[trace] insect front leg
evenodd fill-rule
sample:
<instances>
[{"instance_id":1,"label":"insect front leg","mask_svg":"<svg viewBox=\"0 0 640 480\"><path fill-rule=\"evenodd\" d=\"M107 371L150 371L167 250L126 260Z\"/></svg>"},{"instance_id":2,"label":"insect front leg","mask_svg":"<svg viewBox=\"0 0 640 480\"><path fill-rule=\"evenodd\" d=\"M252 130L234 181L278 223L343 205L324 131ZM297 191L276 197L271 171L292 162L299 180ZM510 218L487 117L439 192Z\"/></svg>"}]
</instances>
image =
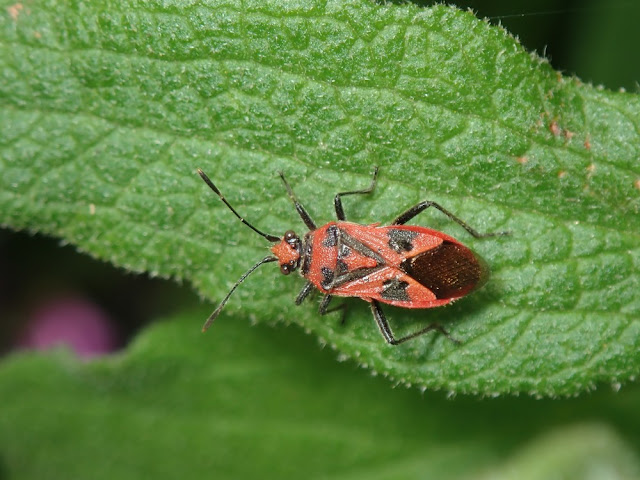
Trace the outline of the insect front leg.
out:
<instances>
[{"instance_id":1,"label":"insect front leg","mask_svg":"<svg viewBox=\"0 0 640 480\"><path fill-rule=\"evenodd\" d=\"M510 232L505 232L479 233L465 222L435 202L431 201L424 201L412 207L396 218L392 223L394 225L403 225L428 208L433 207L441 212L451 220L457 223L475 238L481 238L504 235L508 235Z\"/></svg>"},{"instance_id":2,"label":"insect front leg","mask_svg":"<svg viewBox=\"0 0 640 480\"><path fill-rule=\"evenodd\" d=\"M341 197L347 195L360 194L364 194L371 193L375 188L377 181L378 167L376 166L374 170L372 181L369 187L365 189L353 191L341 192L337 194L334 199L334 203L336 214L338 220L342 221L346 220L342 204Z\"/></svg>"},{"instance_id":3,"label":"insect front leg","mask_svg":"<svg viewBox=\"0 0 640 480\"><path fill-rule=\"evenodd\" d=\"M285 178L284 174L283 172L279 172L280 177L284 184L288 194L302 220L309 229L310 230L315 230L316 226L314 222L304 207L301 205L291 187Z\"/></svg>"},{"instance_id":4,"label":"insect front leg","mask_svg":"<svg viewBox=\"0 0 640 480\"><path fill-rule=\"evenodd\" d=\"M431 324L421 330L405 336L397 338L394 335L383 311L378 301L372 299L371 303L371 307L374 318L383 336L388 343L392 345L398 345L412 339L431 331L436 330L443 334L450 340L459 344L460 342L454 338L440 325L436 323Z\"/></svg>"}]
</instances>

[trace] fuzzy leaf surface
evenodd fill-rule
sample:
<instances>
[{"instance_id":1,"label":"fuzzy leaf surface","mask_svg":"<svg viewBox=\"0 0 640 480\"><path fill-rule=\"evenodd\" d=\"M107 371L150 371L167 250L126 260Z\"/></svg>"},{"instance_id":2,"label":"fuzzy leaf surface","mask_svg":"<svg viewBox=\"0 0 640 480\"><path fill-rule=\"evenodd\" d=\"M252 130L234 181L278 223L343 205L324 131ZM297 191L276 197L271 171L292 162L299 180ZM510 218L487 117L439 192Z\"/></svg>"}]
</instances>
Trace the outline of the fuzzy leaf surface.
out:
<instances>
[{"instance_id":1,"label":"fuzzy leaf surface","mask_svg":"<svg viewBox=\"0 0 640 480\"><path fill-rule=\"evenodd\" d=\"M32 4L4 2L0 25L0 225L54 235L90 254L127 269L186 280L213 302L219 301L242 273L265 254L265 242L239 223L194 173L197 166L209 174L243 216L265 231L280 234L290 228L305 232L275 172L283 170L303 203L319 225L333 218L332 199L336 192L366 187L374 164L381 167L379 186L373 195L345 198L348 219L362 223L387 222L421 199L435 200L483 232L509 230L511 237L476 240L438 214L424 213L414 221L453 234L484 257L493 270L489 283L481 290L447 308L425 311L387 310L397 335L437 320L462 342L461 347L438 335L427 335L396 348L384 344L364 303L351 299L345 327L337 314L321 318L311 302L296 309L291 302L304 282L265 267L244 283L217 322L245 316L259 322L294 321L349 357L398 381L448 391L490 394L526 392L538 395L575 394L603 383L625 382L640 372L640 214L640 101L636 95L599 90L553 71L547 63L528 53L508 33L453 8L382 5L363 0L335 1L64 1L51 0Z\"/></svg>"}]
</instances>

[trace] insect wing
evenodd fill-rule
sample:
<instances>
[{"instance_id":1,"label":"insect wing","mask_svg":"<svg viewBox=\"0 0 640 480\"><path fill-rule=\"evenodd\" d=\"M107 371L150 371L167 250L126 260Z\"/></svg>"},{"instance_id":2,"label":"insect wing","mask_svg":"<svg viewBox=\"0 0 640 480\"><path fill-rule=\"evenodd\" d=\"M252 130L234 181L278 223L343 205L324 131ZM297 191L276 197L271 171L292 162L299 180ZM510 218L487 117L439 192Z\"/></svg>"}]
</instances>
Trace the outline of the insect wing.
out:
<instances>
[{"instance_id":1,"label":"insect wing","mask_svg":"<svg viewBox=\"0 0 640 480\"><path fill-rule=\"evenodd\" d=\"M331 293L335 295L360 297L366 300L371 299L405 308L430 308L444 305L469 293L480 285L486 277L486 268L483 262L469 249L444 233L418 226L365 226L340 222L340 227L338 263Z\"/></svg>"}]
</instances>

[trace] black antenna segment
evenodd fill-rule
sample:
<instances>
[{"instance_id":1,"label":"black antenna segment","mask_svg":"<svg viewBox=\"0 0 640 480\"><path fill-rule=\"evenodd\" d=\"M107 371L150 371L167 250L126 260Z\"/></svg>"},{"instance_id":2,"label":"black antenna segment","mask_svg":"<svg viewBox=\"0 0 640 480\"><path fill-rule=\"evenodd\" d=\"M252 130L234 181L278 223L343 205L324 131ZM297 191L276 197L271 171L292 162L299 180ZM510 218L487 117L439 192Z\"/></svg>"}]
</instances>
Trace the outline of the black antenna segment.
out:
<instances>
[{"instance_id":1,"label":"black antenna segment","mask_svg":"<svg viewBox=\"0 0 640 480\"><path fill-rule=\"evenodd\" d=\"M219 197L222 201L234 214L241 222L266 239L271 242L275 243L281 241L281 237L265 233L259 230L239 215L237 211L230 204L218 189L204 172L198 167L197 171L200 176L204 181Z\"/></svg>"},{"instance_id":2,"label":"black antenna segment","mask_svg":"<svg viewBox=\"0 0 640 480\"><path fill-rule=\"evenodd\" d=\"M240 278L234 285L212 314L209 317L205 323L202 328L203 334L208 329L218 316L229 299L232 294L236 289L250 274L254 272L257 268L266 263L278 261L277 257L271 256L267 256L253 266L244 274Z\"/></svg>"}]
</instances>

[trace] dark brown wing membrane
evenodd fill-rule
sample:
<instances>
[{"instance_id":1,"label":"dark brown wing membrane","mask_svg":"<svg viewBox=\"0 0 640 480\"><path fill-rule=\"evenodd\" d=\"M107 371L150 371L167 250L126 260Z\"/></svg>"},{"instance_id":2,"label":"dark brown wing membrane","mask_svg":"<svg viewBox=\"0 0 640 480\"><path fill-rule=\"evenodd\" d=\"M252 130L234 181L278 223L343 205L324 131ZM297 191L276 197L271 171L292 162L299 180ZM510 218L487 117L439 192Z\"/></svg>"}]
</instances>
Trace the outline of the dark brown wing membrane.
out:
<instances>
[{"instance_id":1,"label":"dark brown wing membrane","mask_svg":"<svg viewBox=\"0 0 640 480\"><path fill-rule=\"evenodd\" d=\"M405 260L401 263L400 268L411 277L434 293L438 299L457 298L466 295L483 284L488 274L486 265L465 246L447 241L432 249Z\"/></svg>"}]
</instances>

